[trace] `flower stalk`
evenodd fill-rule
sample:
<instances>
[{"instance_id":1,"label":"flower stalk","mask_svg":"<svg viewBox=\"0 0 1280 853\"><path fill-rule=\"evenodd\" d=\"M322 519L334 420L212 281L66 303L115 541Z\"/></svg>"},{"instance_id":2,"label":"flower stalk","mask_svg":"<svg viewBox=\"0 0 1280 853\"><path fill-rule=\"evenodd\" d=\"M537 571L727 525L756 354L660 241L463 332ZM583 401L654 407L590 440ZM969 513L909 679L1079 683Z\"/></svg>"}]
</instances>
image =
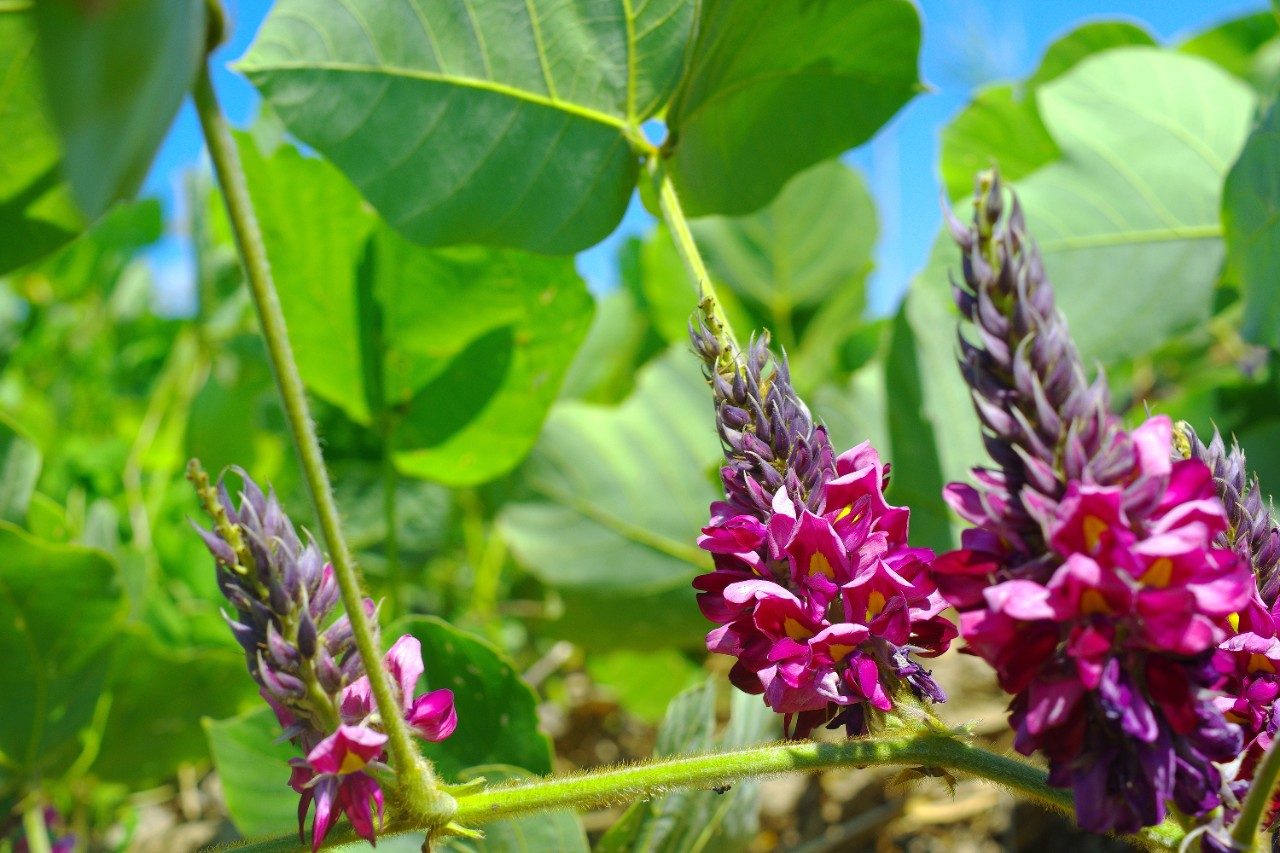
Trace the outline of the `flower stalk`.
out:
<instances>
[{"instance_id":1,"label":"flower stalk","mask_svg":"<svg viewBox=\"0 0 1280 853\"><path fill-rule=\"evenodd\" d=\"M352 556L341 530L338 511L304 389L291 348L283 313L275 288L259 224L253 210L243 169L211 82L207 66L202 69L194 88L194 101L235 238L301 468L316 511L319 526L333 564L343 606L349 616L357 649L367 671L378 711L387 729L388 747L397 775L396 803L419 817L429 830L447 825L456 806L452 798L439 787L433 769L415 748L408 728L400 716L398 700L384 671L369 615L365 612L360 583Z\"/></svg>"}]
</instances>

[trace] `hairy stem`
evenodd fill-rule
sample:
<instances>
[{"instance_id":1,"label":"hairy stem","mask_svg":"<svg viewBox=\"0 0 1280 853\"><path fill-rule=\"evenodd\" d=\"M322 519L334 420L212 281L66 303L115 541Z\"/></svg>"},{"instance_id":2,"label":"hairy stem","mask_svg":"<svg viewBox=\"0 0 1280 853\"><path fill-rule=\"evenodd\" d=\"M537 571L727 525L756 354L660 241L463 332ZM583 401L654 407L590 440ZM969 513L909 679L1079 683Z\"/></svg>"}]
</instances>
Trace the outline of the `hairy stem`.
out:
<instances>
[{"instance_id":1,"label":"hairy stem","mask_svg":"<svg viewBox=\"0 0 1280 853\"><path fill-rule=\"evenodd\" d=\"M914 736L888 736L850 740L838 743L786 742L724 753L672 758L571 776L555 777L498 786L460 797L455 821L468 827L540 811L569 808L580 810L650 799L677 788L707 788L748 778L798 771L812 771L832 768L900 765L942 768L991 781L1055 811L1072 814L1071 793L1048 785L1043 771L1023 761L990 753L952 736L940 733ZM1172 823L1150 829L1132 840L1155 849L1176 848L1182 832ZM245 848L263 853L277 849L288 840L253 843ZM393 818L388 832L410 832L413 827Z\"/></svg>"},{"instance_id":2,"label":"hairy stem","mask_svg":"<svg viewBox=\"0 0 1280 853\"><path fill-rule=\"evenodd\" d=\"M25 836L30 853L51 853L51 844L44 818L44 811L43 806L37 798L33 798L23 813L22 822Z\"/></svg>"},{"instance_id":3,"label":"hairy stem","mask_svg":"<svg viewBox=\"0 0 1280 853\"><path fill-rule=\"evenodd\" d=\"M300 465L316 511L317 520L333 564L342 599L389 741L389 750L396 770L400 797L407 808L420 816L429 828L446 824L455 806L451 797L439 789L433 770L416 749L392 689L363 602L363 594L355 565L341 529L338 511L304 389L292 351L259 226L255 216L236 148L216 98L206 66L201 72L194 91L195 104L238 247Z\"/></svg>"},{"instance_id":4,"label":"hairy stem","mask_svg":"<svg viewBox=\"0 0 1280 853\"><path fill-rule=\"evenodd\" d=\"M1262 822L1265 818L1278 782L1280 782L1280 739L1276 739L1268 749L1254 776L1238 817L1232 828L1233 849L1240 851L1256 851Z\"/></svg>"},{"instance_id":5,"label":"hairy stem","mask_svg":"<svg viewBox=\"0 0 1280 853\"><path fill-rule=\"evenodd\" d=\"M659 167L651 165L651 171L658 184L659 204L663 219L672 235L675 246L691 282L699 296L701 310L713 333L737 350L737 341L691 231L678 196L668 173Z\"/></svg>"}]
</instances>

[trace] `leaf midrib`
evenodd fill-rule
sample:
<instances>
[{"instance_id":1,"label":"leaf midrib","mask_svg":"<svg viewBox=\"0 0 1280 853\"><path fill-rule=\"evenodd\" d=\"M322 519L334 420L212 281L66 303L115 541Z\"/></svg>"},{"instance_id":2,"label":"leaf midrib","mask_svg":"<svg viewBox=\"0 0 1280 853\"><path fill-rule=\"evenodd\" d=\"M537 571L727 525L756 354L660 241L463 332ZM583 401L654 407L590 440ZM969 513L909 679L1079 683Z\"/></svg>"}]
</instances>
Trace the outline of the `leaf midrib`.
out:
<instances>
[{"instance_id":1,"label":"leaf midrib","mask_svg":"<svg viewBox=\"0 0 1280 853\"><path fill-rule=\"evenodd\" d=\"M625 134L629 131L629 124L624 118L606 113L596 109L495 81L391 65L377 65L329 60L299 60L264 63L242 62L237 65L238 70L247 75L280 71L329 71L343 73L381 75L409 80L468 88L500 95L546 108L556 110L615 129Z\"/></svg>"}]
</instances>

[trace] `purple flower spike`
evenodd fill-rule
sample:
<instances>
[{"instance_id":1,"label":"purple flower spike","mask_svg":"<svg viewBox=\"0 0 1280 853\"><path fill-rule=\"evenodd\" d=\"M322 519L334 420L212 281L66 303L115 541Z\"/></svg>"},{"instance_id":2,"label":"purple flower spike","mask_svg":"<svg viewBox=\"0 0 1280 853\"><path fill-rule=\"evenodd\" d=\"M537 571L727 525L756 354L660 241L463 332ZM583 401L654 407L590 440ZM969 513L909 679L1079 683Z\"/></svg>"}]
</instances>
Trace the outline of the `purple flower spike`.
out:
<instances>
[{"instance_id":1,"label":"purple flower spike","mask_svg":"<svg viewBox=\"0 0 1280 853\"><path fill-rule=\"evenodd\" d=\"M238 506L221 481L215 489L195 461L188 471L215 529L200 533L215 560L219 587L237 612L225 618L245 652L249 668L286 737L307 756L293 759L290 784L299 795L299 837L314 804L311 838L312 850L318 849L339 817L345 813L357 834L373 843L382 820L384 795L376 778L366 770L385 765L387 740L347 615L333 613L339 597L333 569L310 537L304 543L273 493L265 493L242 472L243 488ZM421 643L409 634L399 638L382 661L397 691L403 717L418 737L436 742L451 736L458 722L451 692L445 689L416 696L417 683L424 672ZM376 625L376 603L365 598L363 608Z\"/></svg>"},{"instance_id":2,"label":"purple flower spike","mask_svg":"<svg viewBox=\"0 0 1280 853\"><path fill-rule=\"evenodd\" d=\"M1239 755L1242 735L1217 693L1224 665L1217 647L1234 633L1232 621L1259 610L1247 562L1229 547L1230 522L1208 465L1196 459L1172 459L1173 431L1168 418L1156 417L1128 432L1108 410L1105 379L1088 382L1034 245L1028 237L1015 197L1005 221L998 177L981 179L971 228L951 218L951 230L963 254L964 282L955 286L956 301L972 326L961 341L961 363L995 468L974 470L975 486L953 483L945 491L947 501L972 527L962 534L961 549L938 557L932 574L946 599L960 611L960 626L968 651L991 663L1011 702L1015 749L1048 757L1051 784L1073 788L1079 824L1096 832L1129 832L1163 821L1171 802L1186 815L1202 816L1231 801L1219 764Z\"/></svg>"},{"instance_id":3,"label":"purple flower spike","mask_svg":"<svg viewBox=\"0 0 1280 853\"><path fill-rule=\"evenodd\" d=\"M890 472L867 442L836 458L822 426L815 426L806 407L792 389L784 361L772 370L766 335L755 340L746 356L728 348L703 325L691 333L716 401L717 420L727 462L720 472L728 501L711 505L711 518L697 544L712 554L716 570L694 579L700 610L718 626L707 635L708 650L737 658L729 677L740 690L762 696L767 706L784 715L785 729L796 737L807 737L817 726L844 727L851 736L863 733L905 693L932 701L944 701L945 694L910 654L930 656L944 652L957 629L941 615L946 605L927 573L932 551L907 545L909 510L887 504L883 492Z\"/></svg>"}]
</instances>

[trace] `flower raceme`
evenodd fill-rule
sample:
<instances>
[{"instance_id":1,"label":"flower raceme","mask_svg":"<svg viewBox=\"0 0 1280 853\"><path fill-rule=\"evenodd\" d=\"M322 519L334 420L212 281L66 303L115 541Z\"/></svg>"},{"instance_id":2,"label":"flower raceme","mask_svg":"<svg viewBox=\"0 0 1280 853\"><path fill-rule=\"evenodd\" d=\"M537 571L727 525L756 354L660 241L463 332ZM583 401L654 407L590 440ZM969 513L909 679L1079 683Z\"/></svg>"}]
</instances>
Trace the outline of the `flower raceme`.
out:
<instances>
[{"instance_id":1,"label":"flower raceme","mask_svg":"<svg viewBox=\"0 0 1280 853\"><path fill-rule=\"evenodd\" d=\"M715 570L694 580L703 614L719 626L707 635L708 650L737 658L729 677L742 691L762 695L767 705L784 716L788 731L805 738L816 726L844 727L850 735L866 732L875 712L889 712L904 688L923 700L944 701L944 693L910 653L932 656L945 651L956 631L941 615L946 606L926 571L933 552L907 545L909 510L886 503L883 493L889 470L867 442L835 458L823 427L815 427L806 408L792 390L783 364L768 373L767 338L754 343L745 362L722 346L704 327L693 332L695 346L704 357L717 404L717 419L728 462L721 472L728 501L715 503L698 545L713 555Z\"/></svg>"},{"instance_id":2,"label":"flower raceme","mask_svg":"<svg viewBox=\"0 0 1280 853\"><path fill-rule=\"evenodd\" d=\"M236 471L244 483L238 507L221 481L215 489L194 461L188 471L214 530L197 529L215 559L219 587L236 612L225 619L245 652L248 668L283 729L283 737L298 746L305 756L293 759L289 783L300 796L299 827L302 832L311 806L316 806L311 835L312 848L317 850L335 822L345 813L357 834L373 843L385 800L378 775L386 772L386 741L347 616L330 620L339 598L332 568L309 537L305 545L273 493L265 494L244 472ZM420 642L407 634L395 642L382 661L398 691L403 717L417 735L429 741L441 741L453 733L457 722L451 690L439 690L415 696L417 683L424 672ZM377 609L372 599L363 603L370 615Z\"/></svg>"},{"instance_id":3,"label":"flower raceme","mask_svg":"<svg viewBox=\"0 0 1280 853\"><path fill-rule=\"evenodd\" d=\"M951 222L964 256L964 283L954 286L958 305L976 329L976 344L962 338L961 361L996 468L975 470L977 485L951 484L947 501L972 527L963 533L961 549L939 556L932 569L942 594L960 611L960 628L968 650L994 666L1002 688L1013 695L1010 720L1019 752L1047 756L1052 784L1073 789L1079 823L1090 830L1131 832L1164 819L1170 800L1185 814L1204 815L1223 803L1223 777L1214 762L1230 762L1240 753L1241 730L1225 717L1215 689L1222 684L1216 649L1234 635L1233 621L1259 613L1249 564L1220 540L1230 525L1209 466L1195 458L1172 461L1172 424L1158 416L1129 432L1107 410L1105 381L1088 382L1015 201L1004 228L998 179L982 182L971 228Z\"/></svg>"}]
</instances>

